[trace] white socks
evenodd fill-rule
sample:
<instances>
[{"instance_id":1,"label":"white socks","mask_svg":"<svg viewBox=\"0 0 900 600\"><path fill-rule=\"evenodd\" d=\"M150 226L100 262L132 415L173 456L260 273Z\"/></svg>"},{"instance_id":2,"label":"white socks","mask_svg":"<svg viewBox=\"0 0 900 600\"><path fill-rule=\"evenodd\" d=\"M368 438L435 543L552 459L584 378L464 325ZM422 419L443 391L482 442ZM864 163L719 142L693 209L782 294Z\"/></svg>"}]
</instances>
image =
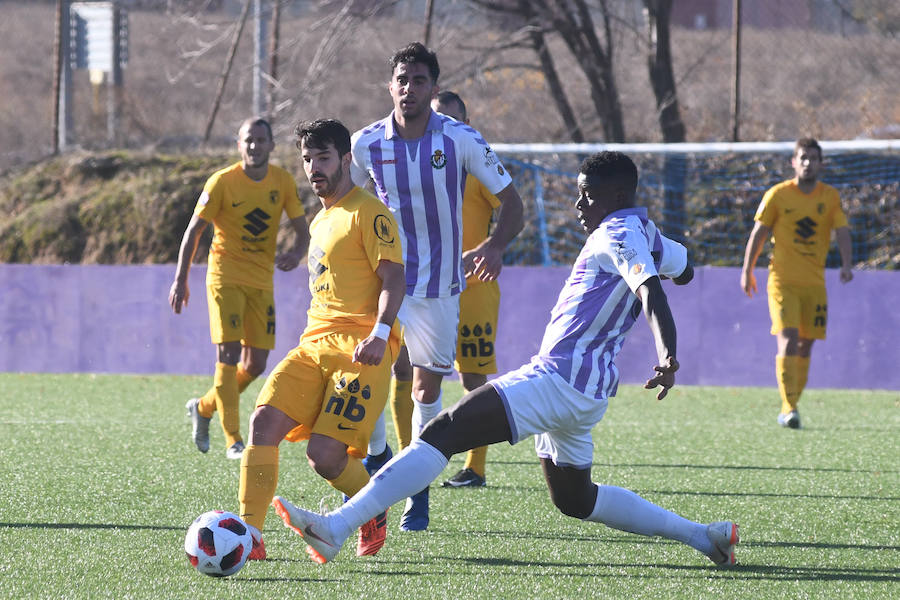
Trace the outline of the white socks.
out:
<instances>
[{"instance_id":1,"label":"white socks","mask_svg":"<svg viewBox=\"0 0 900 600\"><path fill-rule=\"evenodd\" d=\"M414 407L412 417L412 438L416 440L427 423L441 412L442 408L442 392L439 392L439 396L434 403L428 404L422 403L414 399L413 400Z\"/></svg>"},{"instance_id":2,"label":"white socks","mask_svg":"<svg viewBox=\"0 0 900 600\"><path fill-rule=\"evenodd\" d=\"M385 450L387 441L386 436L385 417L383 411L377 420L369 441L367 453L372 456L380 456Z\"/></svg>"},{"instance_id":3,"label":"white socks","mask_svg":"<svg viewBox=\"0 0 900 600\"><path fill-rule=\"evenodd\" d=\"M449 461L440 451L423 441L415 438L407 448L391 459L367 485L340 507L330 513L330 524L334 534L340 539L344 540L362 525L397 502L417 493L429 485L444 469Z\"/></svg>"},{"instance_id":4,"label":"white socks","mask_svg":"<svg viewBox=\"0 0 900 600\"><path fill-rule=\"evenodd\" d=\"M598 494L593 512L584 520L602 523L612 528L647 536L660 536L676 540L689 545L707 555L714 549L708 537L706 525L693 522L650 502L631 491L620 487L602 485L598 485Z\"/></svg>"}]
</instances>

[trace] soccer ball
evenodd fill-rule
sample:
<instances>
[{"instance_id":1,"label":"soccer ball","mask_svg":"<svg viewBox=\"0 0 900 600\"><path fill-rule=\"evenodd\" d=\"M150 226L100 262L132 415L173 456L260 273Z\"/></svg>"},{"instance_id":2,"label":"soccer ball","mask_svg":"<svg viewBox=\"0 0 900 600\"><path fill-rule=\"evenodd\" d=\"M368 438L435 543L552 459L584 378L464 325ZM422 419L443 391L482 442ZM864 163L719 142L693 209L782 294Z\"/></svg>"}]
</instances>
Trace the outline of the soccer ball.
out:
<instances>
[{"instance_id":1,"label":"soccer ball","mask_svg":"<svg viewBox=\"0 0 900 600\"><path fill-rule=\"evenodd\" d=\"M213 577L225 577L235 574L243 567L252 549L252 538L247 525L236 515L230 512L215 510L204 513L195 519L187 530L184 546L190 564L200 572Z\"/></svg>"}]
</instances>

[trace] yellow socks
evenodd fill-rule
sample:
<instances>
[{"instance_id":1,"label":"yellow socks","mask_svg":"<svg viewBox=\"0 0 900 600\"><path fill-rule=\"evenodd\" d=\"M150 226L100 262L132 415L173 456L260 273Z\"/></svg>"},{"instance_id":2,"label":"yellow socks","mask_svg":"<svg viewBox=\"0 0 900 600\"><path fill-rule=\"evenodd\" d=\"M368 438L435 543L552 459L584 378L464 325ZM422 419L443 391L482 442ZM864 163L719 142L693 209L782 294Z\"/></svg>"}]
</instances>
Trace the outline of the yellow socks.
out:
<instances>
[{"instance_id":1,"label":"yellow socks","mask_svg":"<svg viewBox=\"0 0 900 600\"><path fill-rule=\"evenodd\" d=\"M275 493L278 476L278 466L279 454L277 446L259 446L249 445L244 451L241 460L240 482L239 487L240 516L244 521L262 531L267 511Z\"/></svg>"},{"instance_id":2,"label":"yellow socks","mask_svg":"<svg viewBox=\"0 0 900 600\"><path fill-rule=\"evenodd\" d=\"M803 388L800 384L800 361L805 360L796 355L784 356L777 355L776 358L776 378L782 401L781 413L786 414L792 411L796 410L800 394ZM807 357L803 378L803 383L805 386L806 378L805 372L808 372L809 359Z\"/></svg>"},{"instance_id":3,"label":"yellow socks","mask_svg":"<svg viewBox=\"0 0 900 600\"><path fill-rule=\"evenodd\" d=\"M213 385L200 399L198 406L198 411L201 416L210 418L216 410L216 389ZM236 366L236 375L239 396L257 377L243 369L241 365Z\"/></svg>"},{"instance_id":4,"label":"yellow socks","mask_svg":"<svg viewBox=\"0 0 900 600\"><path fill-rule=\"evenodd\" d=\"M348 462L345 468L337 478L327 481L330 485L350 498L354 495L367 484L369 480L369 476L360 459L348 455Z\"/></svg>"},{"instance_id":5,"label":"yellow socks","mask_svg":"<svg viewBox=\"0 0 900 600\"><path fill-rule=\"evenodd\" d=\"M412 384L411 380L399 380L392 377L392 384L389 398L395 430L398 440L398 452L406 447L410 444L412 437L412 426L413 402L411 396L411 388Z\"/></svg>"},{"instance_id":6,"label":"yellow socks","mask_svg":"<svg viewBox=\"0 0 900 600\"><path fill-rule=\"evenodd\" d=\"M485 477L486 464L487 446L484 446L472 449L467 454L466 460L464 468L470 468L480 476Z\"/></svg>"},{"instance_id":7,"label":"yellow socks","mask_svg":"<svg viewBox=\"0 0 900 600\"><path fill-rule=\"evenodd\" d=\"M236 372L238 367L221 363L216 363L214 382L216 405L226 442L225 447L229 447L238 441L243 441L240 434L239 411L239 393Z\"/></svg>"}]
</instances>

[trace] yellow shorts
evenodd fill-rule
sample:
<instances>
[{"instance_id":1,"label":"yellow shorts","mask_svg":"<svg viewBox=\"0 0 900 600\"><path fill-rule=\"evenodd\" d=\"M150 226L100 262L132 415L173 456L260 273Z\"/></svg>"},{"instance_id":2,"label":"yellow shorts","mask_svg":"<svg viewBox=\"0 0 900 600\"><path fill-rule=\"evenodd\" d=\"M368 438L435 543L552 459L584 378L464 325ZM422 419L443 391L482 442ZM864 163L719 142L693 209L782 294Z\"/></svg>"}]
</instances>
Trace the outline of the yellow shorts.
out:
<instances>
[{"instance_id":1,"label":"yellow shorts","mask_svg":"<svg viewBox=\"0 0 900 600\"><path fill-rule=\"evenodd\" d=\"M500 300L500 289L497 280L488 282L481 282L465 289L460 296L460 314L455 365L456 370L461 373L492 374L497 372L495 346Z\"/></svg>"},{"instance_id":2,"label":"yellow shorts","mask_svg":"<svg viewBox=\"0 0 900 600\"><path fill-rule=\"evenodd\" d=\"M389 347L380 364L376 366L354 363L351 359L354 349L361 337L344 334L332 334L312 341L302 341L274 369L268 377L258 397L256 406L269 405L277 408L299 423L284 439L294 442L308 439L311 433L325 435L346 444L350 455L359 458L365 458L370 436L387 400L391 375L391 365L394 359Z\"/></svg>"},{"instance_id":3,"label":"yellow shorts","mask_svg":"<svg viewBox=\"0 0 900 600\"><path fill-rule=\"evenodd\" d=\"M770 277L767 284L767 291L770 315L772 322L771 332L774 336L786 328L794 328L798 329L800 337L808 339L825 339L826 335L827 313L827 296L825 286L795 286L778 283Z\"/></svg>"},{"instance_id":4,"label":"yellow shorts","mask_svg":"<svg viewBox=\"0 0 900 600\"><path fill-rule=\"evenodd\" d=\"M275 348L275 320L274 297L272 290L264 290L247 286L228 284L226 285L207 286L207 294L211 340L215 344L237 341L241 341L243 345L268 350Z\"/></svg>"}]
</instances>

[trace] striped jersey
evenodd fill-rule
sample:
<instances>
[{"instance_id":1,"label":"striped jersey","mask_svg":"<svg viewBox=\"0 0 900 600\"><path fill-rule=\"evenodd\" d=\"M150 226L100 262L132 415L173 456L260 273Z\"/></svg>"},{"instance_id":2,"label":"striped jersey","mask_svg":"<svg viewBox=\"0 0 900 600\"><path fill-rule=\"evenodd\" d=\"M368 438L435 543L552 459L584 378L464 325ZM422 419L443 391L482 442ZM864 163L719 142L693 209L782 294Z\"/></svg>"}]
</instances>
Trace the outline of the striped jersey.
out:
<instances>
[{"instance_id":1,"label":"striped jersey","mask_svg":"<svg viewBox=\"0 0 900 600\"><path fill-rule=\"evenodd\" d=\"M682 273L687 265L687 251L684 246L664 236L647 216L646 208L636 207L616 211L607 216L587 239L561 291L544 334L539 352L531 361L556 372L578 391L590 397L603 398L615 395L619 376L614 360L624 341L626 335L641 311L641 304L635 292L642 283L654 275L676 277Z\"/></svg>"},{"instance_id":2,"label":"striped jersey","mask_svg":"<svg viewBox=\"0 0 900 600\"><path fill-rule=\"evenodd\" d=\"M445 297L458 294L466 287L462 260L462 203L466 177L469 173L482 182L491 194L495 194L511 184L511 178L495 154L478 132L461 122L432 111L423 138L403 139L396 130L393 114L358 131L352 137L352 156L351 173L354 183L362 187L370 179L379 198L393 214L398 224L402 241L407 282L407 295L423 298Z\"/></svg>"}]
</instances>

